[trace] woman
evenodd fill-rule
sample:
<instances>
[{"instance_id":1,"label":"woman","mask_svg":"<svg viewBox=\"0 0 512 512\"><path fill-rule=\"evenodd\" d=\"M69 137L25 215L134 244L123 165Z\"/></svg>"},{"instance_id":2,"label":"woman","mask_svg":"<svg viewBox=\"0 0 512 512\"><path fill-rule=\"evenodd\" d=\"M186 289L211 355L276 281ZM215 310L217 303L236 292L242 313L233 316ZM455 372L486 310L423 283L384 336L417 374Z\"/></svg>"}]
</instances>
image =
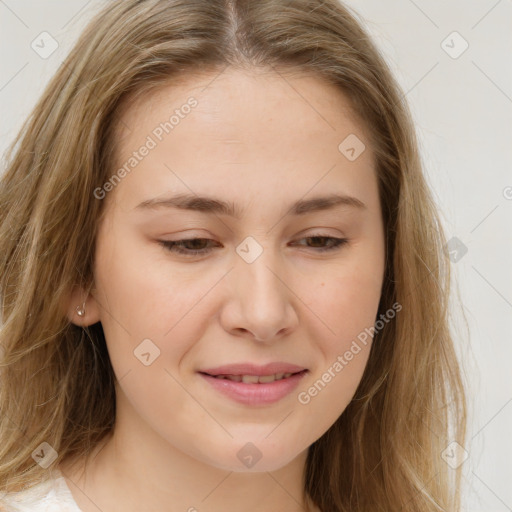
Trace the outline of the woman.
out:
<instances>
[{"instance_id":1,"label":"woman","mask_svg":"<svg viewBox=\"0 0 512 512\"><path fill-rule=\"evenodd\" d=\"M3 308L0 436L0 485L4 510L117 510L414 511L460 510L460 464L447 463L446 451L465 444L465 396L447 318L450 267L443 253L444 236L432 197L423 177L413 125L402 95L387 66L354 16L337 1L197 1L118 0L111 3L90 23L41 98L14 146L0 188L0 268Z\"/></svg>"}]
</instances>

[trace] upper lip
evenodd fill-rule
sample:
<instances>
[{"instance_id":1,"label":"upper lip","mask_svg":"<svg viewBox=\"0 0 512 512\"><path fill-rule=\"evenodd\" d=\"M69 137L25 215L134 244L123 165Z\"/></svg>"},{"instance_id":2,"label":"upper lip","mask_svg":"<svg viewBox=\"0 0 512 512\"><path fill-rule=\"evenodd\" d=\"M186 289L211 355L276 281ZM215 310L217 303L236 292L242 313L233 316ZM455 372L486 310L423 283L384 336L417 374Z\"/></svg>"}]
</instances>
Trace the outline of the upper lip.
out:
<instances>
[{"instance_id":1,"label":"upper lip","mask_svg":"<svg viewBox=\"0 0 512 512\"><path fill-rule=\"evenodd\" d=\"M200 373L204 373L212 376L223 375L243 375L264 376L282 373L296 373L307 369L304 367L283 362L274 362L263 365L257 365L250 363L242 363L218 366L218 367L200 370Z\"/></svg>"}]
</instances>

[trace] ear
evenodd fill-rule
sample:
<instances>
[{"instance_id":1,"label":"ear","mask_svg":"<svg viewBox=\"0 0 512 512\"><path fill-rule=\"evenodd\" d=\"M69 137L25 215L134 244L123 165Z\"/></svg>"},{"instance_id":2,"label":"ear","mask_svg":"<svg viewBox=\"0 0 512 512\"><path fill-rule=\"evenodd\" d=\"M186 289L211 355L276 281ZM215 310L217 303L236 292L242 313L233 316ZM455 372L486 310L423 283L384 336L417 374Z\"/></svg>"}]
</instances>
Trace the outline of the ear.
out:
<instances>
[{"instance_id":1,"label":"ear","mask_svg":"<svg viewBox=\"0 0 512 512\"><path fill-rule=\"evenodd\" d=\"M96 301L91 293L87 293L82 287L75 286L69 295L64 306L68 318L71 323L80 327L85 327L97 323L100 319L100 309ZM79 311L84 313L81 316Z\"/></svg>"}]
</instances>

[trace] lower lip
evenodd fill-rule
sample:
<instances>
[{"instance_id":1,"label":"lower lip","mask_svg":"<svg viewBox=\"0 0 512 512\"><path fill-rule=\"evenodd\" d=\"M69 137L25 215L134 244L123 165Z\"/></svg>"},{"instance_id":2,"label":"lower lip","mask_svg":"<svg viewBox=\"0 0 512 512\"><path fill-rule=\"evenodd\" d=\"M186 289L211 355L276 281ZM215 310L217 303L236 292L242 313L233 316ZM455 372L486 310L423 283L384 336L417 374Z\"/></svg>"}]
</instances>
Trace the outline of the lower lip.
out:
<instances>
[{"instance_id":1,"label":"lower lip","mask_svg":"<svg viewBox=\"0 0 512 512\"><path fill-rule=\"evenodd\" d=\"M308 371L303 371L283 379L268 383L246 383L234 381L227 379L216 378L206 374L199 373L213 388L239 403L255 406L271 404L277 402L292 392L298 385L300 381Z\"/></svg>"}]
</instances>

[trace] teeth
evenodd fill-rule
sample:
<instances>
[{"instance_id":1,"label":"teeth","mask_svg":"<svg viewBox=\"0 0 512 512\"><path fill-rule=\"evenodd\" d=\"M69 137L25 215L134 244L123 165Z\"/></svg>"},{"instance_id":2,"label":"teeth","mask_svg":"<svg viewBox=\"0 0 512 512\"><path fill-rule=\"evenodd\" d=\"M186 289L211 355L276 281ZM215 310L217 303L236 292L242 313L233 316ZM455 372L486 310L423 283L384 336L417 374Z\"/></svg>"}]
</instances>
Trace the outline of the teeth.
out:
<instances>
[{"instance_id":1,"label":"teeth","mask_svg":"<svg viewBox=\"0 0 512 512\"><path fill-rule=\"evenodd\" d=\"M241 382L242 380L242 376L240 375L228 375L230 376L225 376L226 379L238 382Z\"/></svg>"},{"instance_id":2,"label":"teeth","mask_svg":"<svg viewBox=\"0 0 512 512\"><path fill-rule=\"evenodd\" d=\"M242 382L245 383L258 383L259 376L245 375L243 375L242 378Z\"/></svg>"},{"instance_id":3,"label":"teeth","mask_svg":"<svg viewBox=\"0 0 512 512\"><path fill-rule=\"evenodd\" d=\"M261 376L249 375L217 375L216 378L229 380L238 382L249 383L269 383L286 378L290 377L294 373L277 373L277 374Z\"/></svg>"},{"instance_id":4,"label":"teeth","mask_svg":"<svg viewBox=\"0 0 512 512\"><path fill-rule=\"evenodd\" d=\"M261 376L258 378L258 382L263 383L268 383L272 382L276 380L276 375L269 375L267 376Z\"/></svg>"}]
</instances>

